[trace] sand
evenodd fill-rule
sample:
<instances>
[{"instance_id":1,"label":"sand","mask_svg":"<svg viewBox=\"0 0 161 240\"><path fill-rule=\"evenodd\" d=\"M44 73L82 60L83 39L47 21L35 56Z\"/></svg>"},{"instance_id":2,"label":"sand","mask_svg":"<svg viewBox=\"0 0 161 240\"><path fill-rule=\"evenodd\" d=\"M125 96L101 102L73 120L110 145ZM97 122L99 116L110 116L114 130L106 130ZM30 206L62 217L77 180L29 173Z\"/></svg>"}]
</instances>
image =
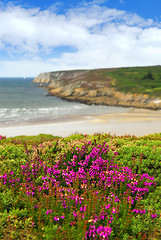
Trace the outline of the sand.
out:
<instances>
[{"instance_id":1,"label":"sand","mask_svg":"<svg viewBox=\"0 0 161 240\"><path fill-rule=\"evenodd\" d=\"M161 111L153 111L141 109L133 109L126 113L119 113L98 115L92 116L88 116L80 118L74 118L63 120L59 120L59 122L47 123L39 123L19 125L9 126L0 126L0 134L8 137L12 137L22 135L37 135L41 133L47 134L51 134L57 136L65 137L75 133L89 134L100 133L108 133L118 135L116 136L123 135L129 135L142 136L155 133L161 133Z\"/></svg>"}]
</instances>

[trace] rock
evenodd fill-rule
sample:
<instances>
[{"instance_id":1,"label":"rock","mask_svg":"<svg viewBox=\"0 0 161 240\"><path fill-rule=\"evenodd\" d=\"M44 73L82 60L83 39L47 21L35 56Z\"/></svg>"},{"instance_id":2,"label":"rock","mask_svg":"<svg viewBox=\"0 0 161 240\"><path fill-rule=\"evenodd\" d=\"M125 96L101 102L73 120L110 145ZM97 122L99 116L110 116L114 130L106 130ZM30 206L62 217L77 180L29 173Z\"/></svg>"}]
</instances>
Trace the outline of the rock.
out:
<instances>
[{"instance_id":1,"label":"rock","mask_svg":"<svg viewBox=\"0 0 161 240\"><path fill-rule=\"evenodd\" d=\"M101 88L99 89L101 97L102 96L107 96L112 97L113 95L113 90L109 88L105 87L106 88Z\"/></svg>"},{"instance_id":2,"label":"rock","mask_svg":"<svg viewBox=\"0 0 161 240\"><path fill-rule=\"evenodd\" d=\"M76 88L74 91L74 96L83 96L87 95L87 93L84 88Z\"/></svg>"},{"instance_id":3,"label":"rock","mask_svg":"<svg viewBox=\"0 0 161 240\"><path fill-rule=\"evenodd\" d=\"M90 90L87 95L92 98L94 98L98 96L98 91L96 90Z\"/></svg>"},{"instance_id":4,"label":"rock","mask_svg":"<svg viewBox=\"0 0 161 240\"><path fill-rule=\"evenodd\" d=\"M57 96L70 101L77 101L82 103L91 104L103 105L132 107L154 109L161 109L161 98L151 98L147 95L137 94L132 94L130 93L126 94L115 90L112 86L112 79L109 77L103 80L98 79L97 71L101 70L75 70L73 71L61 71L45 73L41 73L35 78L33 82L39 84L40 86L47 87L49 95Z\"/></svg>"}]
</instances>

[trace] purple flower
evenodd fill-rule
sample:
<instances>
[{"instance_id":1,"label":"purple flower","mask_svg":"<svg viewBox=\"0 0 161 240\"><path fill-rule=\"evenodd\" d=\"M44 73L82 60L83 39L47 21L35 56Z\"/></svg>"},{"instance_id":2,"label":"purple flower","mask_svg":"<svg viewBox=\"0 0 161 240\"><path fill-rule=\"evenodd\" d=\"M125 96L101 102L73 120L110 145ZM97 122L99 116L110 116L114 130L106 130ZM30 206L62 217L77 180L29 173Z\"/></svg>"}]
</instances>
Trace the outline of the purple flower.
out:
<instances>
[{"instance_id":1,"label":"purple flower","mask_svg":"<svg viewBox=\"0 0 161 240\"><path fill-rule=\"evenodd\" d=\"M105 209L110 209L110 204L109 204L105 206Z\"/></svg>"},{"instance_id":2,"label":"purple flower","mask_svg":"<svg viewBox=\"0 0 161 240\"><path fill-rule=\"evenodd\" d=\"M89 229L86 233L85 239L91 238L90 239L92 238L90 237L95 238L96 236L96 227L93 225L92 227L91 225Z\"/></svg>"},{"instance_id":3,"label":"purple flower","mask_svg":"<svg viewBox=\"0 0 161 240\"><path fill-rule=\"evenodd\" d=\"M51 210L47 210L46 213L47 214L52 213L50 212L54 212Z\"/></svg>"},{"instance_id":4,"label":"purple flower","mask_svg":"<svg viewBox=\"0 0 161 240\"><path fill-rule=\"evenodd\" d=\"M151 217L153 218L157 218L157 214L155 213L156 214L152 214Z\"/></svg>"},{"instance_id":5,"label":"purple flower","mask_svg":"<svg viewBox=\"0 0 161 240\"><path fill-rule=\"evenodd\" d=\"M141 215L142 214L145 214L146 212L146 210L144 209L142 210L140 210Z\"/></svg>"},{"instance_id":6,"label":"purple flower","mask_svg":"<svg viewBox=\"0 0 161 240\"><path fill-rule=\"evenodd\" d=\"M74 210L73 212L73 215L76 219L77 215L77 214Z\"/></svg>"},{"instance_id":7,"label":"purple flower","mask_svg":"<svg viewBox=\"0 0 161 240\"><path fill-rule=\"evenodd\" d=\"M139 210L137 209L133 209L132 213L133 212L139 213Z\"/></svg>"},{"instance_id":8,"label":"purple flower","mask_svg":"<svg viewBox=\"0 0 161 240\"><path fill-rule=\"evenodd\" d=\"M113 206L112 211L112 213L116 213L116 210Z\"/></svg>"},{"instance_id":9,"label":"purple flower","mask_svg":"<svg viewBox=\"0 0 161 240\"><path fill-rule=\"evenodd\" d=\"M21 167L22 169L26 168L26 166L22 165Z\"/></svg>"},{"instance_id":10,"label":"purple flower","mask_svg":"<svg viewBox=\"0 0 161 240\"><path fill-rule=\"evenodd\" d=\"M81 212L85 212L86 208L86 206L82 207L80 207L80 210Z\"/></svg>"},{"instance_id":11,"label":"purple flower","mask_svg":"<svg viewBox=\"0 0 161 240\"><path fill-rule=\"evenodd\" d=\"M56 217L55 215L54 219L55 221L59 221L59 217Z\"/></svg>"},{"instance_id":12,"label":"purple flower","mask_svg":"<svg viewBox=\"0 0 161 240\"><path fill-rule=\"evenodd\" d=\"M105 239L108 240L108 236L110 236L112 231L113 230L109 227L106 227L100 226L97 228L97 232L101 238L102 236L104 240Z\"/></svg>"}]
</instances>

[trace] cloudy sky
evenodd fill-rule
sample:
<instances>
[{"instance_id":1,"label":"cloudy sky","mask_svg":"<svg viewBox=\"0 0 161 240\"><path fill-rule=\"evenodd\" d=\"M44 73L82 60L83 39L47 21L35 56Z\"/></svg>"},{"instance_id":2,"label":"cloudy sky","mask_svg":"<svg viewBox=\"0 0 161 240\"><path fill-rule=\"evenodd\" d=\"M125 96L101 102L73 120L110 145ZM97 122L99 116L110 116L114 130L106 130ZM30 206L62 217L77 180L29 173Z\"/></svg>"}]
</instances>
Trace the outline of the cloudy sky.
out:
<instances>
[{"instance_id":1,"label":"cloudy sky","mask_svg":"<svg viewBox=\"0 0 161 240\"><path fill-rule=\"evenodd\" d=\"M161 65L161 0L82 0L65 0L61 1L41 0L18 0L9 2L8 0L0 1L0 77L35 76L42 72L62 70L117 67L132 66Z\"/></svg>"}]
</instances>

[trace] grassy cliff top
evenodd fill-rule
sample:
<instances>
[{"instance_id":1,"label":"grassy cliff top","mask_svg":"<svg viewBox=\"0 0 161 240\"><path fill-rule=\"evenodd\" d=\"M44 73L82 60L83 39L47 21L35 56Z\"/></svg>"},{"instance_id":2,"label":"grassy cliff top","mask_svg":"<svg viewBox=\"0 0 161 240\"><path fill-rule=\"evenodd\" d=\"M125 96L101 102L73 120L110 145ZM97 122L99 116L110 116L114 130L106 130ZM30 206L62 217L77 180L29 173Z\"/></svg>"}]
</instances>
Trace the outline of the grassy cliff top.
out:
<instances>
[{"instance_id":1,"label":"grassy cliff top","mask_svg":"<svg viewBox=\"0 0 161 240\"><path fill-rule=\"evenodd\" d=\"M128 92L136 93L149 94L150 96L161 97L161 66L151 66L147 67L135 67L123 68L113 69L105 74L107 74L113 79L112 83L117 90L123 92L127 93Z\"/></svg>"},{"instance_id":2,"label":"grassy cliff top","mask_svg":"<svg viewBox=\"0 0 161 240\"><path fill-rule=\"evenodd\" d=\"M100 69L92 70L88 71L84 76L83 74L84 80L85 80L89 83L90 82L97 85L99 84L101 85L103 84L108 87L112 87L116 90L121 92L128 93L128 92L140 94L147 94L151 96L157 97L161 97L161 66L150 66L146 67L130 67L122 68Z\"/></svg>"}]
</instances>

